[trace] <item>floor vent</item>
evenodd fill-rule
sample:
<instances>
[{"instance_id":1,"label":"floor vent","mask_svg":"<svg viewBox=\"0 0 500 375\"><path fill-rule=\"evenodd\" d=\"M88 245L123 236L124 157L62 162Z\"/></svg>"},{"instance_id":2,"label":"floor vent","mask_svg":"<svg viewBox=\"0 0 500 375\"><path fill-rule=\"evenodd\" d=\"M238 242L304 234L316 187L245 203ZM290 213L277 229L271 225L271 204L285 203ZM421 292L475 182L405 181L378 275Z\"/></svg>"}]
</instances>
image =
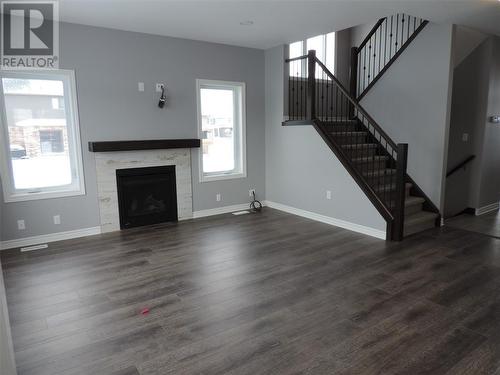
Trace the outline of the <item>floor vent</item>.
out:
<instances>
[{"instance_id":1,"label":"floor vent","mask_svg":"<svg viewBox=\"0 0 500 375\"><path fill-rule=\"evenodd\" d=\"M41 244L39 245L30 246L26 247L22 247L20 250L21 252L25 252L39 250L48 248L48 245L46 244Z\"/></svg>"},{"instance_id":2,"label":"floor vent","mask_svg":"<svg viewBox=\"0 0 500 375\"><path fill-rule=\"evenodd\" d=\"M232 214L237 216L242 215L249 214L250 212L246 210L242 211L234 212Z\"/></svg>"}]
</instances>

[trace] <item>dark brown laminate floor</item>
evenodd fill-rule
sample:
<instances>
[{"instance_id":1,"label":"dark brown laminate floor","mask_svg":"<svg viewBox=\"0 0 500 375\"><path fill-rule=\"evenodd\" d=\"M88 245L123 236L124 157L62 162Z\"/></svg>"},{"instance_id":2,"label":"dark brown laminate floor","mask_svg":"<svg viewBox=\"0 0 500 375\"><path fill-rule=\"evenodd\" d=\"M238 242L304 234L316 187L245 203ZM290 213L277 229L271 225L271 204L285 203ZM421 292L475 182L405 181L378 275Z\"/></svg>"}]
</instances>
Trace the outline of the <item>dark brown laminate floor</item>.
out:
<instances>
[{"instance_id":1,"label":"dark brown laminate floor","mask_svg":"<svg viewBox=\"0 0 500 375\"><path fill-rule=\"evenodd\" d=\"M493 212L477 216L469 214L463 214L446 220L446 225L454 228L466 230L475 232L499 238L500 240L500 212L498 211Z\"/></svg>"},{"instance_id":2,"label":"dark brown laminate floor","mask_svg":"<svg viewBox=\"0 0 500 375\"><path fill-rule=\"evenodd\" d=\"M412 237L400 244L389 243L266 208L262 213L239 216L226 215L56 243L47 250L29 253L6 251L2 255L19 375L90 374L94 375L241 374L494 374L500 363L500 240L450 228L436 229ZM146 316L139 313L145 306L151 310Z\"/></svg>"}]
</instances>

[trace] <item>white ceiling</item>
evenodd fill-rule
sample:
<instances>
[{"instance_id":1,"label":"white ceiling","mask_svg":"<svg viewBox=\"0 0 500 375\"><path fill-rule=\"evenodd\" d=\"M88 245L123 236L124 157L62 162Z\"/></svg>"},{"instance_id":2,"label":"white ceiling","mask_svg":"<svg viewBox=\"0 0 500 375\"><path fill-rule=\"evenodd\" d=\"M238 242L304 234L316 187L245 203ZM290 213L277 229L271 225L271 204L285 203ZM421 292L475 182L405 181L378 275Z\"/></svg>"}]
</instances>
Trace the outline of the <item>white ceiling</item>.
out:
<instances>
[{"instance_id":1,"label":"white ceiling","mask_svg":"<svg viewBox=\"0 0 500 375\"><path fill-rule=\"evenodd\" d=\"M368 22L375 22L378 18L398 12L403 12L439 23L453 23L467 26L488 33L500 35L500 0L418 0L381 1L376 0L324 1L287 1L283 0L255 1L232 0L220 1L205 0L201 1L135 0L60 0L60 16L63 21L140 32L264 49L310 36L337 30ZM247 20L254 21L252 26L243 26L239 23Z\"/></svg>"}]
</instances>

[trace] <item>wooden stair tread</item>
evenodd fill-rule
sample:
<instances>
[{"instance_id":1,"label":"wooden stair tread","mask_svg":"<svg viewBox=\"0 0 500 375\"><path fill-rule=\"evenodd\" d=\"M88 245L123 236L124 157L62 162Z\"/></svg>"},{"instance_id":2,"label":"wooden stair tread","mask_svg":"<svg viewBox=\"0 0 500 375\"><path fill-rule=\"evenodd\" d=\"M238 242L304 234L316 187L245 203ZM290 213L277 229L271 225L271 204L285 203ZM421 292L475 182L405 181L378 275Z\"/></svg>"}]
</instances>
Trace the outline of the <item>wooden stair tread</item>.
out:
<instances>
[{"instance_id":1,"label":"wooden stair tread","mask_svg":"<svg viewBox=\"0 0 500 375\"><path fill-rule=\"evenodd\" d=\"M364 149L377 148L378 146L378 144L368 143L357 143L353 144L341 145L342 148L351 149Z\"/></svg>"},{"instance_id":2,"label":"wooden stair tread","mask_svg":"<svg viewBox=\"0 0 500 375\"><path fill-rule=\"evenodd\" d=\"M408 196L405 200L405 206L411 206L415 205L422 204L425 202L425 199L421 197L412 196Z\"/></svg>"},{"instance_id":3,"label":"wooden stair tread","mask_svg":"<svg viewBox=\"0 0 500 375\"><path fill-rule=\"evenodd\" d=\"M405 207L410 207L425 203L425 199L421 197L411 196L407 196L405 199ZM394 207L395 204L393 200L391 203L391 207Z\"/></svg>"},{"instance_id":4,"label":"wooden stair tread","mask_svg":"<svg viewBox=\"0 0 500 375\"><path fill-rule=\"evenodd\" d=\"M333 136L337 137L354 136L367 136L369 132L365 131L332 131L330 132Z\"/></svg>"},{"instance_id":5,"label":"wooden stair tread","mask_svg":"<svg viewBox=\"0 0 500 375\"><path fill-rule=\"evenodd\" d=\"M396 189L396 184L394 183L390 183L388 184L382 185L375 187L375 189L374 190L378 192L383 192ZM408 190L413 186L411 183L406 183L405 185L405 189Z\"/></svg>"},{"instance_id":6,"label":"wooden stair tread","mask_svg":"<svg viewBox=\"0 0 500 375\"><path fill-rule=\"evenodd\" d=\"M389 159L387 156L371 156L367 157L362 157L354 158L351 160L355 163L362 163L372 161L385 161Z\"/></svg>"},{"instance_id":7,"label":"wooden stair tread","mask_svg":"<svg viewBox=\"0 0 500 375\"><path fill-rule=\"evenodd\" d=\"M337 120L322 120L323 124L327 125L342 125L347 124L352 125L356 125L358 124L358 120L356 119L339 119Z\"/></svg>"},{"instance_id":8,"label":"wooden stair tread","mask_svg":"<svg viewBox=\"0 0 500 375\"><path fill-rule=\"evenodd\" d=\"M366 177L373 177L386 176L390 176L396 173L396 171L395 169L383 168L379 168L381 169L377 169L370 171L365 171L361 173Z\"/></svg>"},{"instance_id":9,"label":"wooden stair tread","mask_svg":"<svg viewBox=\"0 0 500 375\"><path fill-rule=\"evenodd\" d=\"M428 221L430 222L435 220L439 215L439 214L433 212L425 211L418 211L420 212L407 216L405 219L405 224L404 222L405 227L420 224Z\"/></svg>"}]
</instances>

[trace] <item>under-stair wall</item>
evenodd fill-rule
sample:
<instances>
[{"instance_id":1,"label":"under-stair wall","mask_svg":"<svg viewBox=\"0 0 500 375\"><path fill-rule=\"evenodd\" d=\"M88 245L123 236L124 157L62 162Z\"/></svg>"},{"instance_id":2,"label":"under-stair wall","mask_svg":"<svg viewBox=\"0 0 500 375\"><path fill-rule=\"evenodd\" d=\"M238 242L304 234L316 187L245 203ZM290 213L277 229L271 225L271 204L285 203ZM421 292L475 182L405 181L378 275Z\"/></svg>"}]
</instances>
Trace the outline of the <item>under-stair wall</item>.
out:
<instances>
[{"instance_id":1,"label":"under-stair wall","mask_svg":"<svg viewBox=\"0 0 500 375\"><path fill-rule=\"evenodd\" d=\"M282 127L284 108L284 71L285 47L277 47L266 51L265 58L266 84L265 88L266 108L266 201L280 204L279 208L295 208L299 214L314 214L315 218L360 232L385 239L386 222L312 126ZM331 191L332 199L328 200L325 195L327 190Z\"/></svg>"},{"instance_id":2,"label":"under-stair wall","mask_svg":"<svg viewBox=\"0 0 500 375\"><path fill-rule=\"evenodd\" d=\"M429 23L361 101L362 105L379 124L383 124L383 130L396 142L409 143L408 166L408 173L438 208L443 209L444 185L451 98L452 68L452 26ZM351 29L352 46L356 46L374 24L357 26Z\"/></svg>"}]
</instances>

